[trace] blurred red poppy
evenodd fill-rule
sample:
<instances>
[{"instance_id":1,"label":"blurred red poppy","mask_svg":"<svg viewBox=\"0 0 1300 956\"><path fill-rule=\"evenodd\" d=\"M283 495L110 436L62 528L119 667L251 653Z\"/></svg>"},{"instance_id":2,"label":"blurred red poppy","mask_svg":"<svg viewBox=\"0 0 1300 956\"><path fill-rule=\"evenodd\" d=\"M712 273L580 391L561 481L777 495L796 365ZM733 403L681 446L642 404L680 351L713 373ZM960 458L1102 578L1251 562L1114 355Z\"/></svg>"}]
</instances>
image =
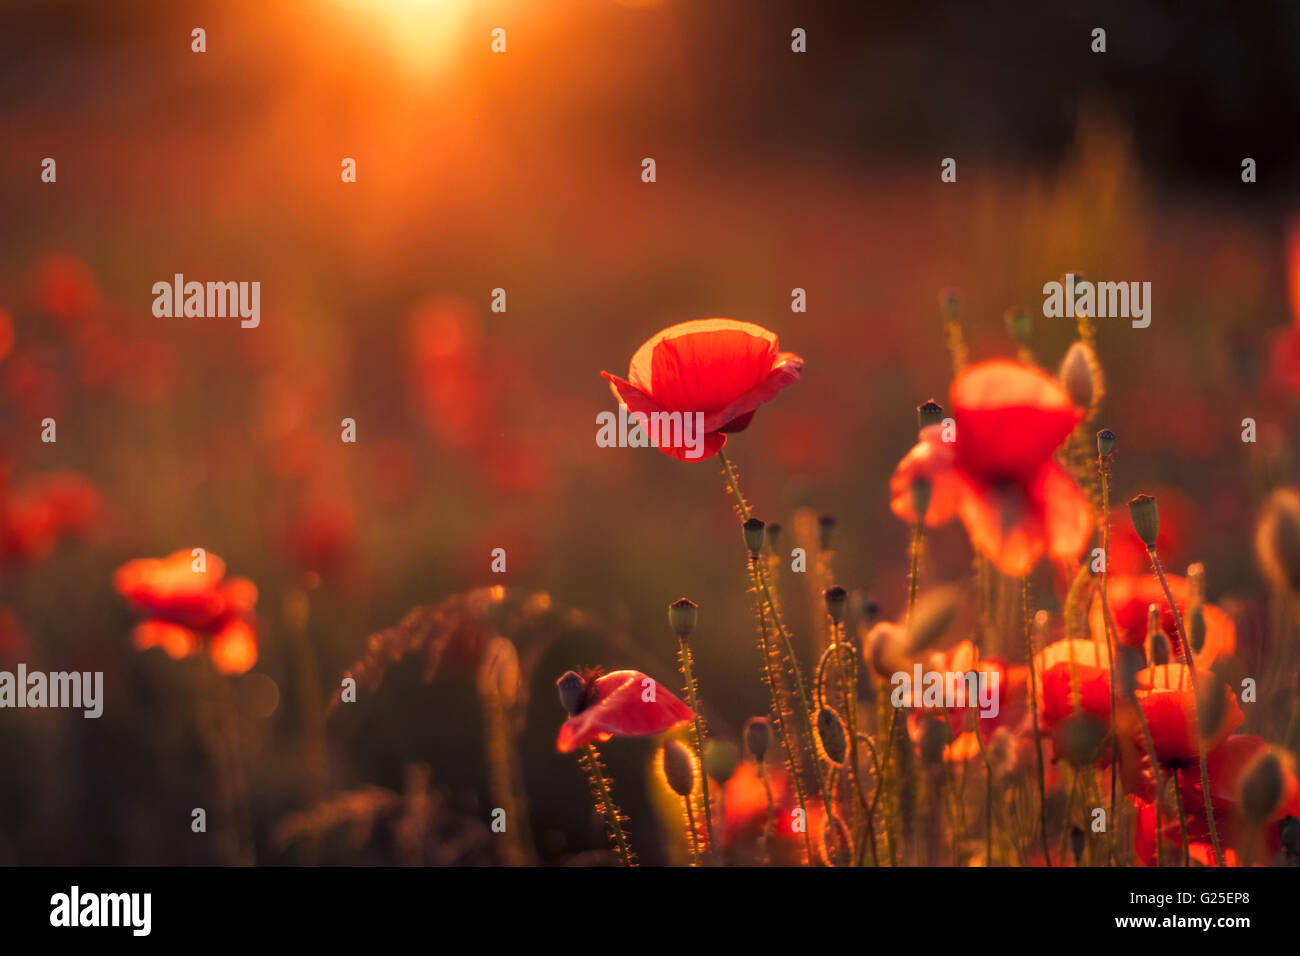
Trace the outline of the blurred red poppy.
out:
<instances>
[{"instance_id":1,"label":"blurred red poppy","mask_svg":"<svg viewBox=\"0 0 1300 956\"><path fill-rule=\"evenodd\" d=\"M956 433L946 436L942 424L923 428L918 445L901 461L891 481L891 509L902 519L913 523L912 486L917 477L930 481L931 497L925 523L937 526L957 514L964 524L975 548L994 562L1002 574L1024 576L1044 552L1061 561L1076 558L1091 533L1091 510L1086 497L1052 456L1082 418L1083 412L1073 405L1059 383L1041 370L1007 360L991 360L967 367L952 383L949 400Z\"/></svg>"},{"instance_id":2,"label":"blurred red poppy","mask_svg":"<svg viewBox=\"0 0 1300 956\"><path fill-rule=\"evenodd\" d=\"M687 457L688 447L661 445L660 451L682 460L701 461L716 454L725 445L727 433L745 430L757 408L800 378L803 361L799 356L779 351L777 334L754 324L729 319L713 318L683 322L660 331L635 351L626 380L602 371L618 401L633 413L653 414L657 412L704 413L704 453L698 458Z\"/></svg>"},{"instance_id":3,"label":"blurred red poppy","mask_svg":"<svg viewBox=\"0 0 1300 956\"><path fill-rule=\"evenodd\" d=\"M1233 734L1207 755L1207 767L1216 824L1228 865L1237 865L1240 859L1255 863L1266 863L1282 847L1276 823L1288 816L1300 817L1300 784L1295 773L1293 760L1286 752L1279 753L1262 738L1248 734ZM1258 822L1247 821L1243 811L1243 787L1245 779L1256 765L1272 749L1282 771L1277 802ZM1180 793L1187 818L1191 856L1208 866L1211 857L1209 832L1206 821L1199 773L1187 772L1179 775ZM1135 846L1140 862L1150 866L1155 864L1155 839L1153 789L1148 775L1142 793L1132 797L1139 812ZM1181 827L1176 816L1166 812L1161 828L1161 842L1181 850Z\"/></svg>"},{"instance_id":4,"label":"blurred red poppy","mask_svg":"<svg viewBox=\"0 0 1300 956\"><path fill-rule=\"evenodd\" d=\"M1149 607L1154 604L1159 608L1161 629L1181 661L1184 657L1178 646L1177 625L1159 580L1153 574L1113 575L1108 578L1107 596L1118 632L1116 636L1119 642L1140 648L1146 643ZM1236 628L1230 616L1214 604L1202 604L1205 632L1202 646L1192 654L1199 668L1209 668L1216 660L1231 656L1236 650ZM1188 624L1186 613L1189 585L1186 578L1176 575L1165 575L1186 628ZM1090 612L1090 628L1094 640L1106 641L1104 613L1099 593L1095 593Z\"/></svg>"},{"instance_id":5,"label":"blurred red poppy","mask_svg":"<svg viewBox=\"0 0 1300 956\"><path fill-rule=\"evenodd\" d=\"M1093 719L1103 732L1109 729L1111 721L1111 700L1109 658L1106 645L1089 640L1067 639L1051 643L1034 657L1038 685L1040 724L1043 731L1051 735L1058 753L1068 751L1069 743L1065 739L1071 718L1082 714Z\"/></svg>"},{"instance_id":6,"label":"blurred red poppy","mask_svg":"<svg viewBox=\"0 0 1300 956\"><path fill-rule=\"evenodd\" d=\"M1196 720L1197 714L1190 670L1183 664L1167 664L1145 668L1137 673L1136 697L1146 719L1158 761L1168 767L1190 766L1199 762ZM1201 721L1206 730L1204 744L1207 753L1215 749L1245 719L1230 688L1220 682L1215 673L1198 668L1197 679L1202 696ZM1138 739L1137 744L1146 752L1145 739Z\"/></svg>"},{"instance_id":7,"label":"blurred red poppy","mask_svg":"<svg viewBox=\"0 0 1300 956\"><path fill-rule=\"evenodd\" d=\"M204 556L204 564L196 566L196 558L191 551L180 550L163 559L136 559L121 566L115 573L114 587L131 605L149 617L133 631L133 645L140 650L159 646L172 658L186 657L206 648L214 666L224 674L243 674L257 662L256 586L245 577L224 578L225 562L211 552Z\"/></svg>"},{"instance_id":8,"label":"blurred red poppy","mask_svg":"<svg viewBox=\"0 0 1300 956\"><path fill-rule=\"evenodd\" d=\"M562 725L557 740L557 750L561 753L568 753L593 741L606 741L615 736L640 736L656 734L680 727L693 718L693 713L685 704L660 684L639 671L618 670L589 679L584 688L583 700L580 709Z\"/></svg>"}]
</instances>

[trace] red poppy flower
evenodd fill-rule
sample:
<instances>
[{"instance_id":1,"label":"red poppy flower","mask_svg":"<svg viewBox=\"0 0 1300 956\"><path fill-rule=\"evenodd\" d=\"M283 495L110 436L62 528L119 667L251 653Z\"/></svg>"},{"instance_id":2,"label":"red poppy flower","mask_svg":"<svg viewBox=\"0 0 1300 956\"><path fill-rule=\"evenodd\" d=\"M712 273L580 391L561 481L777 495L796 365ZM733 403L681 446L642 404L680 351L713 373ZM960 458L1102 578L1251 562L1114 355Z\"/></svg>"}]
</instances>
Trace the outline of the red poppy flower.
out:
<instances>
[{"instance_id":1,"label":"red poppy flower","mask_svg":"<svg viewBox=\"0 0 1300 956\"><path fill-rule=\"evenodd\" d=\"M1270 814L1260 823L1253 824L1246 820L1242 806L1244 782L1258 760L1273 748L1263 738L1248 734L1233 734L1207 755L1207 773L1209 777L1216 825L1229 865L1236 865L1239 856L1256 863L1266 862L1281 848L1276 822L1288 816L1300 817L1300 783L1295 775L1293 759L1285 753L1278 755L1283 777L1278 801ZM1205 818L1199 773L1188 771L1180 775L1180 791L1186 813L1191 854L1195 860L1199 851L1205 864L1210 859L1210 840ZM1142 794L1134 798L1139 814L1136 847L1140 861L1148 865L1155 863L1153 786L1148 775ZM1167 814L1161 828L1161 841L1181 851L1181 832L1177 818Z\"/></svg>"},{"instance_id":2,"label":"red poppy flower","mask_svg":"<svg viewBox=\"0 0 1300 956\"><path fill-rule=\"evenodd\" d=\"M1088 500L1052 456L1082 418L1083 412L1072 404L1059 382L1040 370L1008 360L990 360L969 367L959 374L950 388L950 405L956 431L945 444L942 424L923 428L918 445L902 460L891 481L891 508L898 517L915 522L910 491L915 478L928 479L932 495L925 523L937 526L956 514L962 519L974 547L992 560L1005 575L1024 576L1044 552L1060 561L1075 558L1085 545L1092 528Z\"/></svg>"},{"instance_id":3,"label":"red poppy flower","mask_svg":"<svg viewBox=\"0 0 1300 956\"><path fill-rule=\"evenodd\" d=\"M225 600L218 588L226 570L224 560L213 554L207 554L202 570L195 570L192 551L180 550L163 559L137 559L128 562L115 571L114 587L131 605L151 618L194 629L204 629L212 626L225 610Z\"/></svg>"},{"instance_id":4,"label":"red poppy flower","mask_svg":"<svg viewBox=\"0 0 1300 956\"><path fill-rule=\"evenodd\" d=\"M1016 728L1026 715L1028 667L1012 667L1000 658L980 659L978 650L971 640L963 640L949 650L930 655L924 670L961 680L973 671L991 694L989 712L979 714L979 731L986 747L998 727ZM914 688L911 702L904 705L914 708L908 716L908 733L912 742L919 743L925 735L927 720L945 719L953 737L945 746L944 759L958 762L979 757L979 745L970 723L972 710L982 706L978 697L969 700L969 707L926 707L923 688ZM969 692L969 685L963 682L964 692Z\"/></svg>"},{"instance_id":5,"label":"red poppy flower","mask_svg":"<svg viewBox=\"0 0 1300 956\"><path fill-rule=\"evenodd\" d=\"M1122 643L1141 648L1146 643L1149 607L1155 603L1160 611L1160 626L1172 649L1181 660L1184 656L1178 646L1177 625L1159 580L1151 574L1138 575L1113 575L1108 578L1107 596L1118 632L1116 637ZM1204 602L1202 609L1205 626L1204 641L1199 651L1192 653L1199 669L1209 668L1216 660L1231 656L1236 650L1236 629L1232 618L1217 606ZM1187 579L1177 575L1165 575L1185 627L1189 626L1186 611L1189 586ZM1104 613L1099 593L1095 593L1090 612L1090 630L1095 640L1106 641Z\"/></svg>"},{"instance_id":6,"label":"red poppy flower","mask_svg":"<svg viewBox=\"0 0 1300 956\"><path fill-rule=\"evenodd\" d=\"M149 617L133 631L133 644L139 651L158 646L173 658L187 657L206 648L214 666L222 673L243 674L257 662L257 622L254 612L258 590L250 580L240 577L224 578L225 562L215 554L206 554L203 570L194 570L192 551L180 550L163 559L138 559L126 563L115 572L115 588L131 605Z\"/></svg>"},{"instance_id":7,"label":"red poppy flower","mask_svg":"<svg viewBox=\"0 0 1300 956\"><path fill-rule=\"evenodd\" d=\"M580 709L561 726L556 745L559 753L568 753L593 741L606 741L615 736L640 736L656 734L678 728L694 718L694 714L685 704L660 684L639 671L631 670L618 670L586 680Z\"/></svg>"},{"instance_id":8,"label":"red poppy flower","mask_svg":"<svg viewBox=\"0 0 1300 956\"><path fill-rule=\"evenodd\" d=\"M777 335L755 324L728 319L714 318L683 322L660 331L635 351L626 380L602 371L618 401L633 413L703 413L704 453L698 458L687 457L690 448L660 444L660 451L682 460L698 461L715 455L726 443L726 434L746 429L756 409L799 378L803 362L799 356L779 351Z\"/></svg>"},{"instance_id":9,"label":"red poppy flower","mask_svg":"<svg viewBox=\"0 0 1300 956\"><path fill-rule=\"evenodd\" d=\"M1136 674L1136 697L1146 719L1158 761L1169 767L1190 766L1199 762L1195 702L1190 671L1184 664L1166 664L1143 669ZM1230 688L1220 682L1211 671L1198 669L1197 682L1205 699L1201 709L1210 708L1201 720L1215 719L1214 727L1206 733L1204 743L1207 753L1214 750L1245 719ZM1209 697L1216 686L1222 695L1221 702ZM1137 742L1146 751L1145 738Z\"/></svg>"},{"instance_id":10,"label":"red poppy flower","mask_svg":"<svg viewBox=\"0 0 1300 956\"><path fill-rule=\"evenodd\" d=\"M768 815L767 790L755 764L748 759L739 763L731 778L724 784L723 793L724 814L722 843L729 849L757 841L767 825ZM791 791L786 770L769 756L765 770L771 790L773 814L767 849L772 862L782 865L796 865L802 853L803 832L795 829L797 803ZM824 807L818 799L806 802L808 834L814 847L819 847L826 821Z\"/></svg>"},{"instance_id":11,"label":"red poppy flower","mask_svg":"<svg viewBox=\"0 0 1300 956\"><path fill-rule=\"evenodd\" d=\"M1111 713L1111 699L1109 658L1106 645L1090 640L1067 639L1051 643L1035 656L1035 669L1039 699L1039 717L1042 730L1051 735L1059 754L1068 745L1065 736L1071 718L1081 714L1094 719L1103 731L1110 729Z\"/></svg>"}]
</instances>

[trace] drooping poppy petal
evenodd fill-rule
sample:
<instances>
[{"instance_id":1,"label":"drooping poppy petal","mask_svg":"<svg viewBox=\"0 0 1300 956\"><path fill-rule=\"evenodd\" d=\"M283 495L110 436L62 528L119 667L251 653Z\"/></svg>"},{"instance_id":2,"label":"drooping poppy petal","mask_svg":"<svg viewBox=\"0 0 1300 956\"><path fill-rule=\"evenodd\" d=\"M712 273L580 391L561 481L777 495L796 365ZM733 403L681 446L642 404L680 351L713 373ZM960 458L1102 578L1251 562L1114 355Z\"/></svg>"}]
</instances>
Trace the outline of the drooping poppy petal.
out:
<instances>
[{"instance_id":1,"label":"drooping poppy petal","mask_svg":"<svg viewBox=\"0 0 1300 956\"><path fill-rule=\"evenodd\" d=\"M561 725L556 745L559 752L568 753L593 741L604 741L616 736L641 736L661 733L681 726L692 719L694 715L688 707L662 685L637 670L619 670L597 677L594 681L585 707Z\"/></svg>"}]
</instances>

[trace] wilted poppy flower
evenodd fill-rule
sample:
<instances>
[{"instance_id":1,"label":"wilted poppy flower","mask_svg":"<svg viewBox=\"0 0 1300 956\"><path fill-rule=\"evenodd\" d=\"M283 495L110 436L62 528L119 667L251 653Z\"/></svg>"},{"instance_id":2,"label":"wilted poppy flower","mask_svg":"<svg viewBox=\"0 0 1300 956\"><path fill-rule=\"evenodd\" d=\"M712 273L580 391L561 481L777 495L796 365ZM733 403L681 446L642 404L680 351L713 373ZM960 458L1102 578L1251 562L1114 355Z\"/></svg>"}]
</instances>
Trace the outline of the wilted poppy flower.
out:
<instances>
[{"instance_id":1,"label":"wilted poppy flower","mask_svg":"<svg viewBox=\"0 0 1300 956\"><path fill-rule=\"evenodd\" d=\"M891 481L891 509L903 520L914 522L912 487L917 478L929 481L931 492L925 523L935 526L959 515L976 549L991 559L1003 574L1023 577L1044 552L1059 560L1075 559L1086 543L1092 527L1089 501L1052 456L1083 416L1057 381L1038 369L1007 360L993 360L970 366L959 374L950 388L950 405L956 434L947 434L943 424L924 427L918 444L900 463Z\"/></svg>"},{"instance_id":2,"label":"wilted poppy flower","mask_svg":"<svg viewBox=\"0 0 1300 956\"><path fill-rule=\"evenodd\" d=\"M1196 702L1189 669L1183 664L1165 664L1140 670L1136 676L1136 699L1145 716L1158 762L1167 767L1181 767L1196 764L1199 760ZM1220 682L1214 672L1198 669L1197 680L1202 695L1200 720L1206 728L1204 744L1207 753L1215 749L1245 719L1230 688ZM1137 742L1145 752L1147 746L1143 738Z\"/></svg>"},{"instance_id":3,"label":"wilted poppy flower","mask_svg":"<svg viewBox=\"0 0 1300 956\"><path fill-rule=\"evenodd\" d=\"M756 409L799 378L803 362L799 356L779 351L776 334L757 325L729 319L715 318L683 322L660 331L635 351L626 380L602 371L617 399L633 413L703 413L704 451L697 459L687 456L691 448L660 441L660 451L682 460L702 460L716 454L726 442L726 434L746 429Z\"/></svg>"},{"instance_id":4,"label":"wilted poppy flower","mask_svg":"<svg viewBox=\"0 0 1300 956\"><path fill-rule=\"evenodd\" d=\"M1154 604L1159 608L1161 629L1182 660L1182 651L1178 648L1177 623L1158 579L1152 574L1113 575L1108 578L1107 595L1117 630L1116 638L1119 642L1136 647L1144 646L1147 636L1149 606ZM1232 656L1236 647L1236 628L1230 616L1215 605L1204 603L1202 609L1205 626L1204 640L1199 650L1194 650L1193 655L1199 668L1208 668L1218 659ZM1189 584L1185 577L1167 574L1166 579L1186 628L1188 623L1186 614ZM1099 594L1095 592L1090 612L1090 628L1094 640L1106 641L1104 613Z\"/></svg>"},{"instance_id":5,"label":"wilted poppy flower","mask_svg":"<svg viewBox=\"0 0 1300 956\"><path fill-rule=\"evenodd\" d=\"M577 708L560 729L556 746L559 753L568 753L594 741L606 741L615 736L641 736L655 734L678 728L694 718L692 711L666 688L641 672L633 670L619 670L597 676L587 675L584 679Z\"/></svg>"}]
</instances>

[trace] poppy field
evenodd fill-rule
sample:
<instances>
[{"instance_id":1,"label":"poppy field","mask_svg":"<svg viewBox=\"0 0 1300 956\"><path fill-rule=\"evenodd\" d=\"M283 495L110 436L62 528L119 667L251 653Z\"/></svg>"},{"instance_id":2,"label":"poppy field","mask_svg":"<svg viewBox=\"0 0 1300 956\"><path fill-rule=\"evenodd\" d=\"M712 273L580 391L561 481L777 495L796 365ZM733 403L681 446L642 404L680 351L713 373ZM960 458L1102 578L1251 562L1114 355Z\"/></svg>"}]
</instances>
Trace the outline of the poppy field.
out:
<instances>
[{"instance_id":1,"label":"poppy field","mask_svg":"<svg viewBox=\"0 0 1300 956\"><path fill-rule=\"evenodd\" d=\"M1042 12L1034 22L939 2L928 11L670 0L438 1L106 5L22 2L1 6L0 178L0 841L0 866L1279 868L1300 865L1300 156L1289 134L1300 101L1298 22L1281 2L1209 26L1164 6Z\"/></svg>"}]
</instances>

